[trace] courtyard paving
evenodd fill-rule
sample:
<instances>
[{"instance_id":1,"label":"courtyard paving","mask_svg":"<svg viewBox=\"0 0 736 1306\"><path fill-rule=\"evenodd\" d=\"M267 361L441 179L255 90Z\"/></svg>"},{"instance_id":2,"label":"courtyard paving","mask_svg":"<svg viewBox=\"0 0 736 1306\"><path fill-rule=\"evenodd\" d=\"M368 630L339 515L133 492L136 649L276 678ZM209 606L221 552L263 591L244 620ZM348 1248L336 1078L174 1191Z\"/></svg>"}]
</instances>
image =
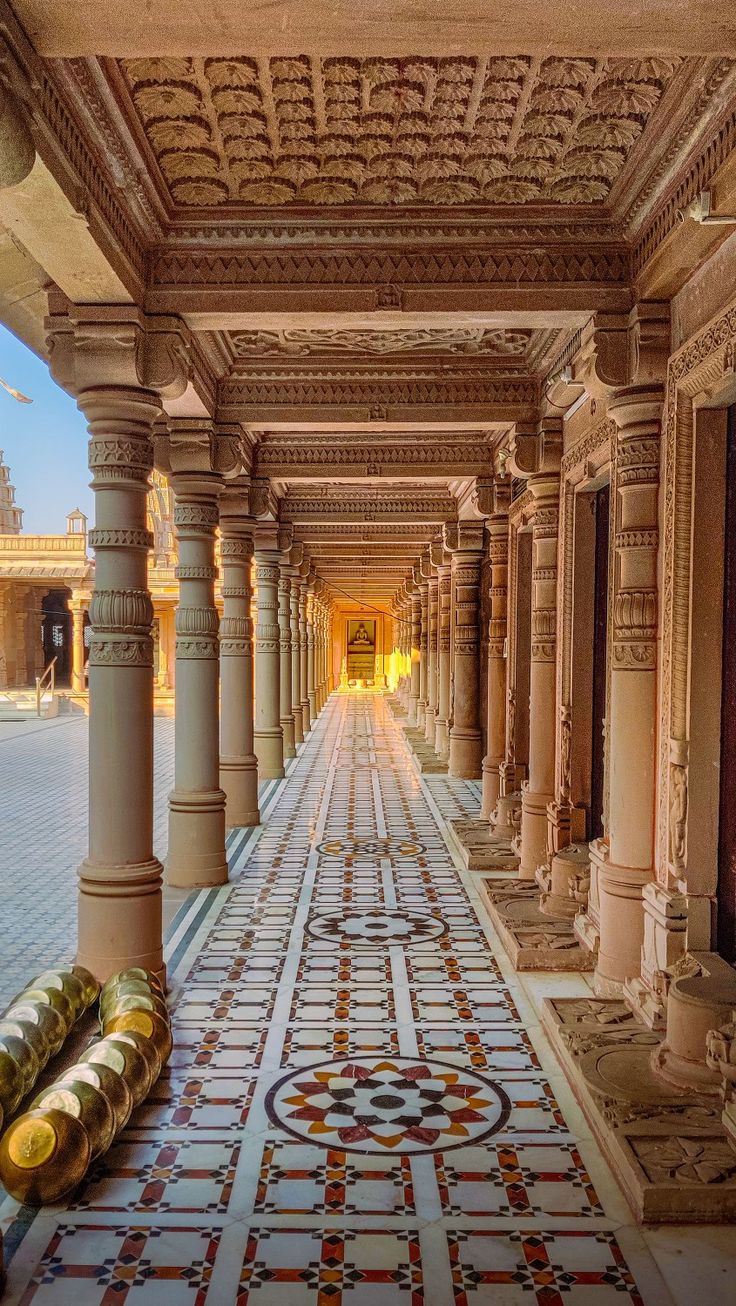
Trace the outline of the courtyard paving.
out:
<instances>
[{"instance_id":1,"label":"courtyard paving","mask_svg":"<svg viewBox=\"0 0 736 1306\"><path fill-rule=\"evenodd\" d=\"M87 849L88 718L81 714L44 721L0 724L0 883L2 887L2 912L0 984L0 1008L41 969L72 957L76 947L77 869ZM154 724L155 773L154 818L154 851L163 860L167 844L167 795L173 784L174 722L172 716L156 716Z\"/></svg>"}]
</instances>

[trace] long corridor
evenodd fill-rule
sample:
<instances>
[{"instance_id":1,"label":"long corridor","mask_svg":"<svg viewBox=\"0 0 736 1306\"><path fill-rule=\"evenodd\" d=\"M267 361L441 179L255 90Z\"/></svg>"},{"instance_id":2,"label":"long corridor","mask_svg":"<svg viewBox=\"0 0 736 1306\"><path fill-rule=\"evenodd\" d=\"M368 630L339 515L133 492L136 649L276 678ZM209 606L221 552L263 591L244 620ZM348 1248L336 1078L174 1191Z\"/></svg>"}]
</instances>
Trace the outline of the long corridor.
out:
<instances>
[{"instance_id":1,"label":"long corridor","mask_svg":"<svg viewBox=\"0 0 736 1306\"><path fill-rule=\"evenodd\" d=\"M366 693L332 697L275 797L264 826L235 839L231 885L194 896L187 926L168 948L176 1051L152 1101L144 1106L67 1210L19 1211L8 1201L0 1212L11 1257L7 1301L15 1306L183 1306L387 1306L394 1303L467 1306L529 1302L594 1306L625 1301L653 1306L673 1301L553 1063L528 997L510 988L506 964L491 944L472 883L464 884L443 838L442 806L462 810L465 782L434 778L429 788L413 768L403 735L381 696Z\"/></svg>"}]
</instances>

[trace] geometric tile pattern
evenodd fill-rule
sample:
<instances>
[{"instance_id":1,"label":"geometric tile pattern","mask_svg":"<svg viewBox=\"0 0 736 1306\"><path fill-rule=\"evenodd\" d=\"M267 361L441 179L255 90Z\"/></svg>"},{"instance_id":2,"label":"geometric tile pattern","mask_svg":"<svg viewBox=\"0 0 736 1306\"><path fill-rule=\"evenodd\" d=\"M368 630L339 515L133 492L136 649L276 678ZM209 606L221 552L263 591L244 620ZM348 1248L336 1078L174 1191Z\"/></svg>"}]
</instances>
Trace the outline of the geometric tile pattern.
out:
<instances>
[{"instance_id":1,"label":"geometric tile pattern","mask_svg":"<svg viewBox=\"0 0 736 1306\"><path fill-rule=\"evenodd\" d=\"M353 1306L498 1306L639 1303L634 1275L589 1168L598 1151L571 1129L535 1048L536 1034L517 1002L442 835L439 799L451 814L478 801L474 787L436 775L426 787L411 764L402 734L379 696L354 694L331 699L275 797L260 830L240 840L230 885L212 894L170 977L175 1053L149 1099L67 1202L31 1217L8 1198L0 1211L11 1257L8 1294L10 1306ZM382 763L369 771L349 764L354 752L378 757ZM353 851L338 858L320 848L335 839ZM364 922L389 925L383 938L366 938ZM669 1300L660 1283L654 1303Z\"/></svg>"}]
</instances>

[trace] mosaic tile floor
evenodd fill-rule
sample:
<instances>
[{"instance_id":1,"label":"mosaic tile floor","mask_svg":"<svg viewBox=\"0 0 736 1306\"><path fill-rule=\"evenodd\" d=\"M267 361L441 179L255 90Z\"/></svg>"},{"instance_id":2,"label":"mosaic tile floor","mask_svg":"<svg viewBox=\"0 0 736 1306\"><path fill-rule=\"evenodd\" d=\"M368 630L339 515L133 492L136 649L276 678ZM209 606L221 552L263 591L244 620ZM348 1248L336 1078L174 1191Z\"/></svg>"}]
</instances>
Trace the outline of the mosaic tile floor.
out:
<instances>
[{"instance_id":1,"label":"mosaic tile floor","mask_svg":"<svg viewBox=\"0 0 736 1306\"><path fill-rule=\"evenodd\" d=\"M193 933L175 945L171 973L175 1052L152 1097L67 1206L35 1215L6 1200L0 1213L12 1255L7 1306L354 1306L514 1306L533 1301L543 1306L671 1306L672 1300L639 1232L621 1216L621 1200L569 1096L563 1101L525 1000L476 911L477 896L456 868L442 834L442 822L478 803L475 788L440 777L418 778L399 729L376 695L333 696L272 804L266 825L235 840L234 883L207 896Z\"/></svg>"}]
</instances>

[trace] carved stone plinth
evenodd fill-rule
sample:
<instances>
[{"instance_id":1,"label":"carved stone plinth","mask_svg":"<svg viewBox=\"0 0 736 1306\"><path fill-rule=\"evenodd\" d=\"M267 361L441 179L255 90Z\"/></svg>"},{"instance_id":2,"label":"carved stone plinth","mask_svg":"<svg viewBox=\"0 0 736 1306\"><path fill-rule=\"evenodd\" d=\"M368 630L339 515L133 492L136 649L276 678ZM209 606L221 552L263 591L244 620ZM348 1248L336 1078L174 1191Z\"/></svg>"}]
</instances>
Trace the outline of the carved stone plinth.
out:
<instances>
[{"instance_id":1,"label":"carved stone plinth","mask_svg":"<svg viewBox=\"0 0 736 1306\"><path fill-rule=\"evenodd\" d=\"M580 947L569 920L553 920L540 911L538 888L535 882L516 879L489 879L481 880L481 891L497 931L513 965L518 970L565 970L586 971L592 969L593 961L586 949Z\"/></svg>"},{"instance_id":2,"label":"carved stone plinth","mask_svg":"<svg viewBox=\"0 0 736 1306\"><path fill-rule=\"evenodd\" d=\"M551 917L573 919L579 910L579 904L575 895L579 892L580 880L589 875L589 851L587 843L572 843L552 856L549 865L537 869L536 880L540 888L540 909L543 914Z\"/></svg>"},{"instance_id":3,"label":"carved stone plinth","mask_svg":"<svg viewBox=\"0 0 736 1306\"><path fill-rule=\"evenodd\" d=\"M471 871L499 871L511 873L518 868L518 857L512 850L510 840L498 835L487 821L479 817L459 819L448 821L447 828L451 839L466 868Z\"/></svg>"},{"instance_id":4,"label":"carved stone plinth","mask_svg":"<svg viewBox=\"0 0 736 1306\"><path fill-rule=\"evenodd\" d=\"M494 832L497 836L511 840L519 834L521 822L522 796L521 789L513 792L500 795L497 802L492 822Z\"/></svg>"},{"instance_id":5,"label":"carved stone plinth","mask_svg":"<svg viewBox=\"0 0 736 1306\"><path fill-rule=\"evenodd\" d=\"M447 774L448 766L447 762L439 758L434 749L427 741L424 730L411 726L407 723L403 726L407 742L412 752L412 760L417 770L424 774Z\"/></svg>"},{"instance_id":6,"label":"carved stone plinth","mask_svg":"<svg viewBox=\"0 0 736 1306\"><path fill-rule=\"evenodd\" d=\"M644 937L641 956L641 974L630 978L624 986L624 998L652 1029L665 1029L667 994L671 980L677 977L679 967L686 961L687 931L687 900L685 896L667 889L656 881L644 885L642 893L644 909ZM683 974L689 973L691 967L687 966Z\"/></svg>"},{"instance_id":7,"label":"carved stone plinth","mask_svg":"<svg viewBox=\"0 0 736 1306\"><path fill-rule=\"evenodd\" d=\"M653 1056L652 1065L656 1074L668 1083L684 1089L690 1089L716 1096L721 1090L721 1071L707 1060L708 1033L727 1022L736 1004L736 971L715 953L697 953L690 958L695 973L672 979L667 996L666 1035Z\"/></svg>"},{"instance_id":8,"label":"carved stone plinth","mask_svg":"<svg viewBox=\"0 0 736 1306\"><path fill-rule=\"evenodd\" d=\"M729 1222L736 1219L736 1152L731 1148L721 1117L720 1103L705 1093L678 1091L655 1074L651 1062L658 1040L620 999L553 999L544 1002L543 1021L557 1056L597 1139L612 1167L638 1220L643 1223Z\"/></svg>"}]
</instances>

